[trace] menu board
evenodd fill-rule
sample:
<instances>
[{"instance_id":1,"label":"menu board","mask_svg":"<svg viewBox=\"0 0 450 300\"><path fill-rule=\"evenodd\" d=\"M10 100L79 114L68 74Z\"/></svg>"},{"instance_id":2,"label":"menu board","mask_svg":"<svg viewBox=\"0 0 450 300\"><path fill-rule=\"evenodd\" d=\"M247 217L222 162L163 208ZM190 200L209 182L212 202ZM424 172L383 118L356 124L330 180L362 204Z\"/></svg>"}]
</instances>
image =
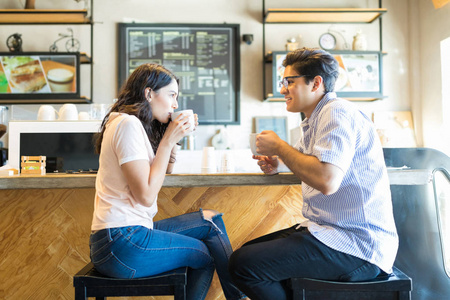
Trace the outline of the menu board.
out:
<instances>
[{"instance_id":1,"label":"menu board","mask_svg":"<svg viewBox=\"0 0 450 300\"><path fill-rule=\"evenodd\" d=\"M239 124L240 57L239 42L239 24L191 24L187 25L179 24L165 24L119 23L119 79L118 84L120 88L132 72L140 65L146 63L156 63L161 64L176 74L180 80L179 109L193 109L198 115L200 124Z\"/></svg>"}]
</instances>

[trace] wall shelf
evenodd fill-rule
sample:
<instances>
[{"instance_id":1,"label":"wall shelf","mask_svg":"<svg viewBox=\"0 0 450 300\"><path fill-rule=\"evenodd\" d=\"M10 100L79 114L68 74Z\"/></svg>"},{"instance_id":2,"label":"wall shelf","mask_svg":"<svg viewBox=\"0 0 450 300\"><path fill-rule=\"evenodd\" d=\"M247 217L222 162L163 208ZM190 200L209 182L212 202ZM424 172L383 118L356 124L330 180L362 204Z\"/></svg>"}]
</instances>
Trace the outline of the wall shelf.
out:
<instances>
[{"instance_id":1,"label":"wall shelf","mask_svg":"<svg viewBox=\"0 0 450 300\"><path fill-rule=\"evenodd\" d=\"M80 64L86 66L89 70L90 75L89 82L89 95L76 96L70 99L53 99L37 97L32 96L26 99L2 99L0 103L5 104L28 104L51 103L92 103L93 99L93 65L94 61L93 56L94 33L93 26L93 0L88 0L87 9L0 9L0 25L4 26L13 25L54 25L64 25L89 26L90 36L90 53L80 52Z\"/></svg>"},{"instance_id":2,"label":"wall shelf","mask_svg":"<svg viewBox=\"0 0 450 300\"><path fill-rule=\"evenodd\" d=\"M263 101L272 102L284 102L285 100L276 90L276 86L278 78L272 64L272 51L266 54L266 25L277 24L310 24L341 23L354 24L363 23L368 24L378 20L379 32L380 48L378 52L380 63L382 56L387 54L382 49L382 15L386 13L387 9L382 7L382 0L378 0L378 8L268 8L266 11L266 0L262 0L263 46ZM379 86L380 90L375 92L365 91L360 93L344 91L337 92L338 96L353 101L373 101L385 98L382 93L382 80L380 80ZM367 54L375 51L348 51L348 54ZM267 77L270 73L272 78L270 85ZM378 68L382 75L382 62ZM345 51L340 51L340 54L344 54ZM329 51L330 53L339 51ZM268 65L272 65L270 69Z\"/></svg>"},{"instance_id":3,"label":"wall shelf","mask_svg":"<svg viewBox=\"0 0 450 300\"><path fill-rule=\"evenodd\" d=\"M266 23L371 23L379 18L383 14L387 12L387 9L383 8L373 9L349 8L311 8L299 9L269 9L265 16L264 21Z\"/></svg>"},{"instance_id":4,"label":"wall shelf","mask_svg":"<svg viewBox=\"0 0 450 300\"><path fill-rule=\"evenodd\" d=\"M73 24L91 24L91 19L87 17L88 11L86 10L75 10L53 9L0 9L0 23L3 24Z\"/></svg>"}]
</instances>

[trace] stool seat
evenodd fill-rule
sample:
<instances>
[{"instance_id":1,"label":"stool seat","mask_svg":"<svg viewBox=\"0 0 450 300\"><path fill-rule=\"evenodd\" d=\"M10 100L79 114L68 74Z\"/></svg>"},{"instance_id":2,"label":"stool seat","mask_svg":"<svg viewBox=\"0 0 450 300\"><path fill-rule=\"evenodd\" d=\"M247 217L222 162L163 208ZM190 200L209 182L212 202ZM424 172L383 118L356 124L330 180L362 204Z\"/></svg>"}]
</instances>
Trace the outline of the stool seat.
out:
<instances>
[{"instance_id":1,"label":"stool seat","mask_svg":"<svg viewBox=\"0 0 450 300\"><path fill-rule=\"evenodd\" d=\"M349 299L361 300L366 299L375 300L384 299L382 300L399 299L404 300L411 299L412 280L397 268L393 266L393 273L385 277L378 277L372 280L359 282L346 282L330 281L307 278L290 278L289 285L293 292L293 300L326 300L330 299L337 300L351 300Z\"/></svg>"},{"instance_id":2,"label":"stool seat","mask_svg":"<svg viewBox=\"0 0 450 300\"><path fill-rule=\"evenodd\" d=\"M149 296L174 295L174 300L186 300L187 267L180 268L150 277L130 279L110 278L96 271L92 263L89 263L74 276L73 280L73 284L75 288L75 300L86 300L90 297L96 297L96 299L106 299L106 297L135 296Z\"/></svg>"}]
</instances>

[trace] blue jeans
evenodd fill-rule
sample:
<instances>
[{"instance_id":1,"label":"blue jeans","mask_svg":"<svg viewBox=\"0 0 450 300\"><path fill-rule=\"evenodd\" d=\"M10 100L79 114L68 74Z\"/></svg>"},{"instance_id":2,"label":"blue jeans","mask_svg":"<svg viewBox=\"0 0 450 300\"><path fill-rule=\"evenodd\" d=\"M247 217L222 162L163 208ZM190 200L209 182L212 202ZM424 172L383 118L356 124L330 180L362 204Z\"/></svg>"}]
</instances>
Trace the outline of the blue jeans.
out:
<instances>
[{"instance_id":1,"label":"blue jeans","mask_svg":"<svg viewBox=\"0 0 450 300\"><path fill-rule=\"evenodd\" d=\"M328 280L351 281L361 281L375 278L381 273L387 275L375 265L350 255L331 249L311 235L307 228L303 227L298 229L294 226L289 228L260 237L245 244L233 253L229 262L229 269L233 280L241 291L253 300L283 300L292 298L292 292L287 286L287 279L295 277L304 277Z\"/></svg>"},{"instance_id":2,"label":"blue jeans","mask_svg":"<svg viewBox=\"0 0 450 300\"><path fill-rule=\"evenodd\" d=\"M188 265L187 299L197 300L205 298L211 283L216 268L226 299L240 299L245 297L232 283L227 267L232 250L222 218L222 214L218 214L210 220L205 219L201 211L182 215L155 222L153 230L140 226L112 228L97 231L90 236L90 250L91 260L98 271L110 277L123 278L136 278L150 276Z\"/></svg>"}]
</instances>

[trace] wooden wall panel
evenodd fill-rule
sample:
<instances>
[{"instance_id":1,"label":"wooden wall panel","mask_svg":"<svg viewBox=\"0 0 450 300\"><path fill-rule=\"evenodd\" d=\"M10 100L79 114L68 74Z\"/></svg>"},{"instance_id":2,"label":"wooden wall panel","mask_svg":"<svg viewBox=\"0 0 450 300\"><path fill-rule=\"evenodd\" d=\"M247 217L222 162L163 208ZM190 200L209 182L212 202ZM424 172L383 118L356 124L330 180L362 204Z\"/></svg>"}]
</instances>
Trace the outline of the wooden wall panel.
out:
<instances>
[{"instance_id":1,"label":"wooden wall panel","mask_svg":"<svg viewBox=\"0 0 450 300\"><path fill-rule=\"evenodd\" d=\"M88 242L93 209L94 189L31 189L29 190L0 190L0 299L73 299L74 295L71 277L89 261L89 249ZM224 213L223 217L233 248L237 248L247 241L267 233L290 226L302 220L301 211L302 202L300 185L292 186L253 186L229 187L163 188L159 195L159 211L155 220L163 219L199 209L214 209ZM225 299L222 292L217 276L215 276L207 300ZM170 297L150 297L147 299L173 299ZM116 299L142 299L136 298L124 297Z\"/></svg>"}]
</instances>

